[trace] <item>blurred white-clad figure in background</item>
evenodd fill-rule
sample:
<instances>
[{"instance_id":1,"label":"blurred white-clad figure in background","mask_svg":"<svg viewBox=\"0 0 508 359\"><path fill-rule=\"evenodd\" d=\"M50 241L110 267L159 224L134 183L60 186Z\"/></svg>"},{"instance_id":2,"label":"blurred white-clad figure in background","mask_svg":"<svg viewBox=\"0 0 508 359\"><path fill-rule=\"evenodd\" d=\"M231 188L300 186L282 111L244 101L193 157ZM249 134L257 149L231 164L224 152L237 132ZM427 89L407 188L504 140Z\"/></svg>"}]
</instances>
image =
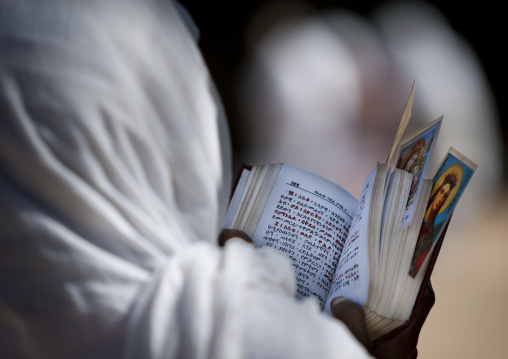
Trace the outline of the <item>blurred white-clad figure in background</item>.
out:
<instances>
[{"instance_id":1,"label":"blurred white-clad figure in background","mask_svg":"<svg viewBox=\"0 0 508 359\"><path fill-rule=\"evenodd\" d=\"M290 162L333 180L355 165L345 151L350 152L353 138L340 134L352 132L360 99L360 89L359 70L345 44L323 23L312 18L291 18L279 22L266 38L261 40L252 60L248 78L243 85L242 93L250 136L246 158L251 163ZM333 161L339 153L343 154L341 162Z\"/></svg>"},{"instance_id":2,"label":"blurred white-clad figure in background","mask_svg":"<svg viewBox=\"0 0 508 359\"><path fill-rule=\"evenodd\" d=\"M409 81L405 95L394 89L402 84L388 53L382 48L376 34L365 20L351 13L339 13L316 15L309 11L307 7L297 8L278 19L276 24L262 36L258 35L252 49L252 56L245 66L245 76L241 92L244 117L250 130L250 138L245 157L245 162L256 163L287 162L307 169L340 184L355 195L359 195L363 184L357 179L365 177L377 160L382 161L386 160L397 124L397 118L403 113L404 99L396 107L397 99L407 97L411 85ZM358 41L363 47L352 49L349 37L340 35L332 25L343 20L353 27ZM267 7L258 16L253 29L266 22L279 8ZM365 106L366 99L376 102L376 106Z\"/></svg>"}]
</instances>

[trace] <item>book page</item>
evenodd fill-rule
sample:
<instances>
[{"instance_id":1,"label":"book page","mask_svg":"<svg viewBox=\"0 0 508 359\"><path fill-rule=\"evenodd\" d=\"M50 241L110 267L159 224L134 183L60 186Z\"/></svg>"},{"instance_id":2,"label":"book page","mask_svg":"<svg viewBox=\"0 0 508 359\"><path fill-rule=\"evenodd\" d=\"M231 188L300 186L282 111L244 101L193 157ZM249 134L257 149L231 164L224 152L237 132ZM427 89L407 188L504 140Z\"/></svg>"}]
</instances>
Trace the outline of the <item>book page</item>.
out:
<instances>
[{"instance_id":1,"label":"book page","mask_svg":"<svg viewBox=\"0 0 508 359\"><path fill-rule=\"evenodd\" d=\"M288 256L291 260L296 272L297 290L297 298L308 297L312 296L318 299L319 303L323 307L356 208L357 201L353 196L336 184L321 177L288 164L284 164L265 207L264 213L253 236L253 240L256 245L273 247Z\"/></svg>"},{"instance_id":2,"label":"book page","mask_svg":"<svg viewBox=\"0 0 508 359\"><path fill-rule=\"evenodd\" d=\"M381 251L382 244L383 238L384 226L389 203L389 201L385 201L383 207L381 225L380 233L379 250L379 254ZM395 172L391 170L388 176L388 180L386 181L385 192L385 198L390 198L393 189L394 177Z\"/></svg>"},{"instance_id":3,"label":"book page","mask_svg":"<svg viewBox=\"0 0 508 359\"><path fill-rule=\"evenodd\" d=\"M394 158L396 149L398 148L400 141L409 121L411 117L412 107L413 98L414 94L415 83L413 82L409 97L402 117L390 152L386 161L386 165L391 166L392 159Z\"/></svg>"},{"instance_id":4,"label":"book page","mask_svg":"<svg viewBox=\"0 0 508 359\"><path fill-rule=\"evenodd\" d=\"M368 246L368 220L370 204L377 170L377 164L366 179L354 217L351 224L350 231L331 286L329 296L325 304L324 311L330 313L329 305L332 299L338 296L343 296L364 306L367 298L369 286L369 269Z\"/></svg>"}]
</instances>

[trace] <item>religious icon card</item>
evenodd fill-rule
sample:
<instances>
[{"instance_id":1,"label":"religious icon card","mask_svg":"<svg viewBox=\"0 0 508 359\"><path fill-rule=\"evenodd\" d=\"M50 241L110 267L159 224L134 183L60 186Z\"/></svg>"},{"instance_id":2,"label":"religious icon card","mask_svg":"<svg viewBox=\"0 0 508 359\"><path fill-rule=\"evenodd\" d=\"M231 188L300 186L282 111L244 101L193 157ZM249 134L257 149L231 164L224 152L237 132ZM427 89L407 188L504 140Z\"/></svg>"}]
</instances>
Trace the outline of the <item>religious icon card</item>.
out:
<instances>
[{"instance_id":1,"label":"religious icon card","mask_svg":"<svg viewBox=\"0 0 508 359\"><path fill-rule=\"evenodd\" d=\"M426 167L437 139L442 122L443 115L424 128L401 142L397 163L396 167L405 170L413 175L413 179L402 223L402 226L410 223L413 217L414 208L419 191L421 182L424 177Z\"/></svg>"},{"instance_id":2,"label":"religious icon card","mask_svg":"<svg viewBox=\"0 0 508 359\"><path fill-rule=\"evenodd\" d=\"M433 178L433 185L413 256L409 274L413 277L415 277L427 258L450 218L455 207L460 197L465 189L476 169L477 165L471 161L454 149L450 148L437 170Z\"/></svg>"}]
</instances>

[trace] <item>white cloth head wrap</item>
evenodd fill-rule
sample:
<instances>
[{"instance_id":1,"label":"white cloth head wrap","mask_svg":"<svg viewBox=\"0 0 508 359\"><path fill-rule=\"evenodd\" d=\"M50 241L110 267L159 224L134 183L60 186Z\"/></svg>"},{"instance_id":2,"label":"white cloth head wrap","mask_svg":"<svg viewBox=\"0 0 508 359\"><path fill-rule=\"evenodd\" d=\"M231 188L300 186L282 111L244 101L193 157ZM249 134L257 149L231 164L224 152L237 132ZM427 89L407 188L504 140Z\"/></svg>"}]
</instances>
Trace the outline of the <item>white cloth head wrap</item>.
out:
<instances>
[{"instance_id":1,"label":"white cloth head wrap","mask_svg":"<svg viewBox=\"0 0 508 359\"><path fill-rule=\"evenodd\" d=\"M229 192L230 154L225 122L204 62L175 4L160 0L16 1L0 0L0 305L0 357L69 358L217 358L266 357L264 350L294 358L323 347L326 353L336 355L337 344L345 353L365 354L343 327L318 313L313 303L298 303L293 299L294 281L289 263L275 254L234 241L223 250L214 246ZM305 334L304 320L308 326L308 339L288 350L287 345L293 341L289 331ZM316 341L313 324L325 333ZM269 310L281 316L276 321ZM291 325L287 335L279 333ZM333 345L325 343L333 337Z\"/></svg>"}]
</instances>

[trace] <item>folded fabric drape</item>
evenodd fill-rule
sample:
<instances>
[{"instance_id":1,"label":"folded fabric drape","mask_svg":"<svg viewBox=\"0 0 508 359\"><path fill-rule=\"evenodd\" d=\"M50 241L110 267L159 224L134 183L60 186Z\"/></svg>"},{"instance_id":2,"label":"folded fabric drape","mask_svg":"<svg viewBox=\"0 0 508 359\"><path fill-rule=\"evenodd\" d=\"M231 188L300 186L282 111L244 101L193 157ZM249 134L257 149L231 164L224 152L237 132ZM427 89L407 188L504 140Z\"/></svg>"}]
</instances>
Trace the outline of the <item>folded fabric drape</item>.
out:
<instances>
[{"instance_id":1,"label":"folded fabric drape","mask_svg":"<svg viewBox=\"0 0 508 359\"><path fill-rule=\"evenodd\" d=\"M289 262L277 254L234 240L222 250L215 245L229 193L231 164L227 126L217 94L195 42L196 28L176 4L163 0L0 1L0 358L242 358L271 357L275 352L294 359L311 350L319 357L362 356L366 354L342 325L320 314L313 302L299 303L294 300L294 279ZM294 345L291 332L307 338Z\"/></svg>"}]
</instances>

